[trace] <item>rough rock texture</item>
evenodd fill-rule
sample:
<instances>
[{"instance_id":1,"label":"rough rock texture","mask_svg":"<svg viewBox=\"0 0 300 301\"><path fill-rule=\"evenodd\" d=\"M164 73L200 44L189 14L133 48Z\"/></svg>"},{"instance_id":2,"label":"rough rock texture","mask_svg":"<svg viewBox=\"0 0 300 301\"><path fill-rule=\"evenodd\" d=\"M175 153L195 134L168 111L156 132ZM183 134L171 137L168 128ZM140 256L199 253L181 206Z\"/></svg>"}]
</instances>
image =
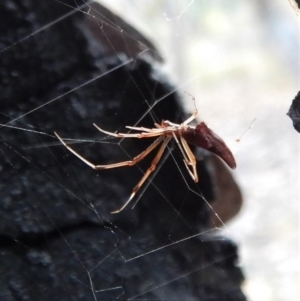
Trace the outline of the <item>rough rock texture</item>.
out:
<instances>
[{"instance_id":1,"label":"rough rock texture","mask_svg":"<svg viewBox=\"0 0 300 301\"><path fill-rule=\"evenodd\" d=\"M153 120L168 119L178 123L188 116L181 109L179 98L165 76L152 63L162 61L154 46L131 27L99 5L74 7L74 1L44 1L38 4L34 0L0 2L0 73L1 107L0 112L1 126L0 224L0 300L126 300L130 299L181 300L246 300L240 288L243 277L237 265L237 249L234 243L222 237L213 236L208 227L210 220L209 209L200 194L210 201L214 199L214 190L205 160L197 162L200 181L196 186L188 176L186 185L175 163L186 173L180 153L175 146L171 157L167 152L159 171L140 199L133 211L130 207L116 216L109 213L122 205L150 163L149 158L137 166L96 172L67 151L52 134L55 130L64 138L82 139L86 142L71 144L74 148L91 161L103 164L125 160L136 155L149 145L149 140L126 139L121 142L109 139L94 128L93 123L111 131L126 131L125 125L153 126Z\"/></svg>"},{"instance_id":2,"label":"rough rock texture","mask_svg":"<svg viewBox=\"0 0 300 301\"><path fill-rule=\"evenodd\" d=\"M291 105L289 110L287 114L292 120L293 121L293 125L296 130L296 131L300 132L300 90L292 102L292 105Z\"/></svg>"}]
</instances>

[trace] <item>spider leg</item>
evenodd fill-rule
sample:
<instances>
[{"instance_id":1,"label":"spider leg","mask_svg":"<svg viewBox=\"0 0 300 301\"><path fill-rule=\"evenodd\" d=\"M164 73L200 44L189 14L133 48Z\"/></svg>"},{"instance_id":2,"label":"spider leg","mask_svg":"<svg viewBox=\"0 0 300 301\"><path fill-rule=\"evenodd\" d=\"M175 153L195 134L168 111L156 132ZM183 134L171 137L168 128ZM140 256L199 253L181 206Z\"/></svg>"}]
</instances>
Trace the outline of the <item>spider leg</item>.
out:
<instances>
[{"instance_id":1,"label":"spider leg","mask_svg":"<svg viewBox=\"0 0 300 301\"><path fill-rule=\"evenodd\" d=\"M182 137L180 137L180 140L182 144L184 151L185 151L188 158L188 160L184 162L191 176L195 183L199 182L198 181L198 176L196 168L196 164L197 162L194 155L185 139ZM189 165L192 169L192 172L189 167Z\"/></svg>"},{"instance_id":2,"label":"spider leg","mask_svg":"<svg viewBox=\"0 0 300 301\"><path fill-rule=\"evenodd\" d=\"M173 132L172 134L174 139L176 142L184 158L184 161L186 162L190 161L189 160L185 152L184 151L184 150L177 137L175 133Z\"/></svg>"},{"instance_id":3,"label":"spider leg","mask_svg":"<svg viewBox=\"0 0 300 301\"><path fill-rule=\"evenodd\" d=\"M185 92L187 94L192 98L194 106L194 111L192 115L186 120L182 123L182 125L186 125L188 124L197 117L198 113L197 106L196 108L195 98L191 95L189 93Z\"/></svg>"},{"instance_id":4,"label":"spider leg","mask_svg":"<svg viewBox=\"0 0 300 301\"><path fill-rule=\"evenodd\" d=\"M114 133L107 131L104 130L99 127L95 124L93 124L99 131L108 135L119 138L125 137L130 138L128 137L136 138L140 138L138 137L142 134L138 133L140 134L130 134L126 133L128 134L122 133Z\"/></svg>"},{"instance_id":5,"label":"spider leg","mask_svg":"<svg viewBox=\"0 0 300 301\"><path fill-rule=\"evenodd\" d=\"M146 138L159 136L163 133L161 132L152 131L139 133L134 134L122 133L114 133L107 131L104 130L99 127L95 124L93 124L99 131L111 136L119 138Z\"/></svg>"},{"instance_id":6,"label":"spider leg","mask_svg":"<svg viewBox=\"0 0 300 301\"><path fill-rule=\"evenodd\" d=\"M184 138L180 137L181 145L177 137L173 131L173 137L175 140L184 158L184 160L183 161L192 179L196 182L198 182L198 177L195 166L196 166L196 161L194 156L187 143L184 144L182 140ZM189 166L192 166L193 170L193 173L191 170Z\"/></svg>"},{"instance_id":7,"label":"spider leg","mask_svg":"<svg viewBox=\"0 0 300 301\"><path fill-rule=\"evenodd\" d=\"M95 170L109 169L114 168L125 166L133 166L144 158L161 143L165 136L161 136L157 138L154 142L147 147L148 148L131 160L105 165L96 165L86 159L78 153L76 151L63 141L61 137L55 132L54 133L56 136L65 147L72 153L89 166Z\"/></svg>"},{"instance_id":8,"label":"spider leg","mask_svg":"<svg viewBox=\"0 0 300 301\"><path fill-rule=\"evenodd\" d=\"M115 211L111 212L111 214L115 214L121 212L130 202L143 184L152 172L155 170L156 166L160 159L167 145L171 139L171 137L166 137L168 138L162 137L161 137L156 140L156 141L161 138L163 138L165 139L161 145L155 157L151 163L150 167L148 168L146 172L141 179L134 188L129 198L125 204L119 209Z\"/></svg>"},{"instance_id":9,"label":"spider leg","mask_svg":"<svg viewBox=\"0 0 300 301\"><path fill-rule=\"evenodd\" d=\"M126 128L133 130L139 131L150 132L150 133L155 132L162 132L165 130L161 128L154 128L148 129L150 128L140 127L126 126Z\"/></svg>"}]
</instances>

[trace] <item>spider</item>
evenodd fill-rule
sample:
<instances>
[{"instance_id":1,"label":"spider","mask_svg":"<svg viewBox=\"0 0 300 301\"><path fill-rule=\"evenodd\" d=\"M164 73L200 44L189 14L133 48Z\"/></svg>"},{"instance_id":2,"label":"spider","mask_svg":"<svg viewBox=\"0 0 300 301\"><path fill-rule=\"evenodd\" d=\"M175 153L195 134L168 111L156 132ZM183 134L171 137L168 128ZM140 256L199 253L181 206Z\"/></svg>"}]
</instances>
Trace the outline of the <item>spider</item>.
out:
<instances>
[{"instance_id":1,"label":"spider","mask_svg":"<svg viewBox=\"0 0 300 301\"><path fill-rule=\"evenodd\" d=\"M100 132L118 138L144 138L159 137L142 152L131 160L105 165L96 165L89 161L83 157L67 144L63 140L55 131L54 133L63 145L72 153L89 166L95 170L110 169L125 166L133 166L143 159L151 152L160 145L159 149L150 166L137 184L133 189L129 198L123 206L119 209L111 212L113 214L118 213L125 209L126 207L134 197L148 177L154 171L166 148L171 139L174 138L183 156L183 161L188 172L194 182L198 182L198 177L196 169L196 159L188 144L189 143L198 147L205 149L223 159L230 168L236 169L236 162L231 152L223 140L217 135L203 122L199 122L195 127L188 124L198 116L198 111L195 104L195 98L191 97L194 103L194 111L192 115L181 124L173 123L167 120L162 120L160 124L154 122L155 128L151 128L127 126L125 127L140 133L114 133L103 130L95 124L93 124Z\"/></svg>"}]
</instances>

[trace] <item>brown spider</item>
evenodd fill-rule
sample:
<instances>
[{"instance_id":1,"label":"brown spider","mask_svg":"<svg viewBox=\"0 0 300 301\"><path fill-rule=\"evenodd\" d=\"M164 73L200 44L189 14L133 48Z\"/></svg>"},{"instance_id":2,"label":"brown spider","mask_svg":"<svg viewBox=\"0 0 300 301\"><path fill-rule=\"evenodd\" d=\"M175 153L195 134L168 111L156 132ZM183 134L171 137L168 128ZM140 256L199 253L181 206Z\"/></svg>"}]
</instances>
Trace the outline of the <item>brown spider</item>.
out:
<instances>
[{"instance_id":1,"label":"brown spider","mask_svg":"<svg viewBox=\"0 0 300 301\"><path fill-rule=\"evenodd\" d=\"M198 111L195 104L195 98L192 97L195 109L193 114L181 124L176 124L166 120L162 120L160 124L154 122L155 128L151 128L126 126L126 128L141 132L136 134L114 133L106 131L93 124L98 130L108 135L120 138L143 138L158 137L148 148L131 160L105 165L95 165L83 157L63 141L61 137L55 132L54 133L56 136L67 149L93 169L98 170L114 168L125 166L132 166L134 165L143 159L158 146L161 145L157 153L150 166L141 179L134 188L127 202L118 210L111 212L113 214L121 212L126 207L149 176L154 170L170 140L174 138L183 156L183 161L188 171L194 182L198 182L198 177L196 169L196 159L187 143L189 143L207 150L224 160L230 168L235 169L236 167L236 162L231 152L223 140L217 135L203 122L201 122L195 126L187 125L198 116Z\"/></svg>"}]
</instances>

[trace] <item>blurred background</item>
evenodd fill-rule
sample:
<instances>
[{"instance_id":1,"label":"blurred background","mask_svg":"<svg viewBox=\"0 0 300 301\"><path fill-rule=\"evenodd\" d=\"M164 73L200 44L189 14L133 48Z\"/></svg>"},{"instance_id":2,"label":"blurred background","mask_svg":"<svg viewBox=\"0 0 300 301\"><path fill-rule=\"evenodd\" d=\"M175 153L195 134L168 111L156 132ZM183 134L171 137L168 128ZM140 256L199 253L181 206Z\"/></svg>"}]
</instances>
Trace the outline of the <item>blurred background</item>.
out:
<instances>
[{"instance_id":1,"label":"blurred background","mask_svg":"<svg viewBox=\"0 0 300 301\"><path fill-rule=\"evenodd\" d=\"M250 301L270 301L299 300L300 277L300 239L299 170L300 166L299 145L299 134L293 129L291 121L286 115L292 100L300 89L300 49L299 45L300 19L291 0L199 0L195 1L183 0L150 0L146 1L132 0L102 0L101 3L116 13L140 31L155 44L164 57L166 73L179 88L180 92L187 91L196 97L199 114L199 119L203 120L226 141L235 154L238 166L234 175L243 192L244 204L240 214L228 224L224 234L238 242L240 250L240 263L246 275L244 291ZM253 120L257 120L240 142L236 142L250 126ZM190 99L185 96L187 110L192 110Z\"/></svg>"}]
</instances>

